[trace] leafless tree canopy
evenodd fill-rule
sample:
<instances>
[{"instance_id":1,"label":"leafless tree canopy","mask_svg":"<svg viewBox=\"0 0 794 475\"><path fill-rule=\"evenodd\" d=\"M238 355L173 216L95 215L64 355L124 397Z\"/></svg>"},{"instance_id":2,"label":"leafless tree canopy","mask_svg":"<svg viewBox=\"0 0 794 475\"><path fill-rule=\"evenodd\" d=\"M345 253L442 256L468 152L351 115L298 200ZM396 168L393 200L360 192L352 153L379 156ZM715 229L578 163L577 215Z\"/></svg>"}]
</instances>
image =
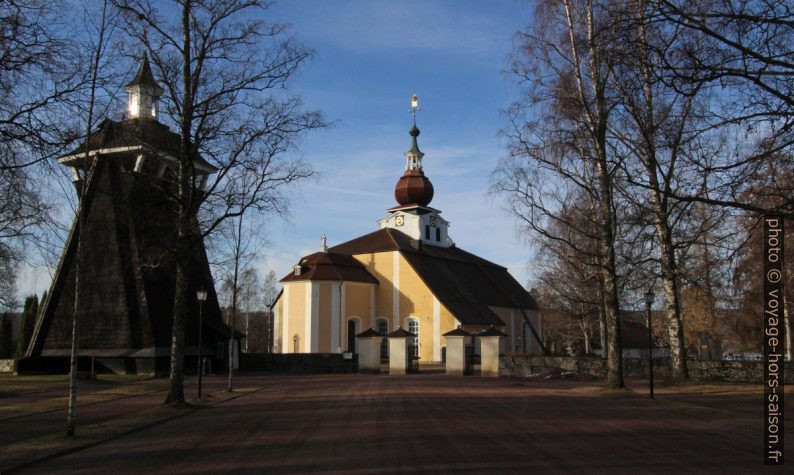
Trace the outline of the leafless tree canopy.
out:
<instances>
[{"instance_id":1,"label":"leafless tree canopy","mask_svg":"<svg viewBox=\"0 0 794 475\"><path fill-rule=\"evenodd\" d=\"M557 315L566 315L582 332L582 339L593 333L582 319L593 300L602 313L609 311L609 279L613 276L619 301L615 311L639 308L646 289L655 288L665 312L661 321L668 331L659 338L671 347L673 377L686 378L686 346L693 346L694 332L723 336L730 325L713 324L724 308L736 305L737 291L728 279L761 213L775 213L794 218L792 101L794 70L794 14L790 3L773 0L623 0L547 0L535 3L530 26L516 34L508 72L521 88L521 96L506 110L507 126L503 132L509 151L492 175L493 190L505 197L508 211L517 219L528 240L537 246L540 292ZM585 284L590 273L600 268L601 288ZM610 240L615 257L610 266ZM608 321L606 334L615 329Z\"/></svg>"}]
</instances>

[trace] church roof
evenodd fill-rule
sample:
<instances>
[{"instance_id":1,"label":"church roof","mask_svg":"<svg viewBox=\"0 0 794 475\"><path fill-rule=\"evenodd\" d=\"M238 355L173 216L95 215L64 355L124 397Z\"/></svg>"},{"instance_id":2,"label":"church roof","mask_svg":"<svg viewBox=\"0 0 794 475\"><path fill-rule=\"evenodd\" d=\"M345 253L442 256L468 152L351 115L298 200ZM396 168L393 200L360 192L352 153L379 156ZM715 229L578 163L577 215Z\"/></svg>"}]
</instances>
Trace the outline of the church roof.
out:
<instances>
[{"instance_id":1,"label":"church roof","mask_svg":"<svg viewBox=\"0 0 794 475\"><path fill-rule=\"evenodd\" d=\"M118 122L106 118L89 137L88 143L91 150L107 149L139 146L167 153L177 158L181 153L181 136L173 132L165 125L150 119L136 118ZM85 152L86 142L60 158L65 158L79 155ZM196 159L196 163L203 166L216 170L199 155Z\"/></svg>"},{"instance_id":2,"label":"church roof","mask_svg":"<svg viewBox=\"0 0 794 475\"><path fill-rule=\"evenodd\" d=\"M328 252L329 253L317 252L301 259L299 263L301 270L299 275L295 275L294 271L280 280L284 282L312 280L347 281L370 283L378 284L378 280L367 271L364 265L350 255Z\"/></svg>"},{"instance_id":3,"label":"church roof","mask_svg":"<svg viewBox=\"0 0 794 475\"><path fill-rule=\"evenodd\" d=\"M526 309L538 309L537 305L529 294L509 273L507 269L454 246L448 248L422 244L399 231L389 228L385 228L330 248L331 252L350 255L391 251L399 251L442 304L463 324L500 325L506 324L489 308L490 306Z\"/></svg>"}]
</instances>

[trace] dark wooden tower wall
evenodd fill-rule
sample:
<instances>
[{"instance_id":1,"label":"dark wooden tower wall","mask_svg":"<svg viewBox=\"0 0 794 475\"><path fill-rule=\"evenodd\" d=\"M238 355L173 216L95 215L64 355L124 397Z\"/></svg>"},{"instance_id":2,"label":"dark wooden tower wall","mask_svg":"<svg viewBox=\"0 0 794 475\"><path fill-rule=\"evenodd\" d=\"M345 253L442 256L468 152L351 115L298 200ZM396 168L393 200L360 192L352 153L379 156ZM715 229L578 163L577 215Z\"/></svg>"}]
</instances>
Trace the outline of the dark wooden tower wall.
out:
<instances>
[{"instance_id":1,"label":"dark wooden tower wall","mask_svg":"<svg viewBox=\"0 0 794 475\"><path fill-rule=\"evenodd\" d=\"M172 327L175 286L175 265L173 253L176 239L176 217L173 204L163 190L170 185L167 180L136 172L127 164L131 161L121 156L99 156L93 176L87 186L83 212L86 216L81 246L79 325L79 354L107 358L134 357L138 358L167 357L169 353ZM71 329L74 306L74 285L76 270L77 231L74 227L65 248L27 354L32 357L55 357L68 355L71 347ZM196 351L198 307L194 292L200 287L207 289L209 294L203 308L205 354L214 352L215 342L228 338L229 330L222 320L205 249L201 246L191 262L189 304L186 331L187 354Z\"/></svg>"}]
</instances>

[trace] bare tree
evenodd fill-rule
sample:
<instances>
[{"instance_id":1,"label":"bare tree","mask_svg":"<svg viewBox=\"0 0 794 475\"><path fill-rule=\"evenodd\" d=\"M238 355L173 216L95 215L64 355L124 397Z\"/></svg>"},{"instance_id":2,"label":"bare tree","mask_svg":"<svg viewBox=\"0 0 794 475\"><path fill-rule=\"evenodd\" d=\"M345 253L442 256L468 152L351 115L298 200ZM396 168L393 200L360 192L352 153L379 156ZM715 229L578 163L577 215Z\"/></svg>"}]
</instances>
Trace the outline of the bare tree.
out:
<instances>
[{"instance_id":1,"label":"bare tree","mask_svg":"<svg viewBox=\"0 0 794 475\"><path fill-rule=\"evenodd\" d=\"M689 193L685 190L670 189L665 192L676 199L737 208L758 213L778 212L791 220L794 215L794 189L791 184L782 187L782 183L763 191L767 199L763 203L747 201L746 183L763 170L765 162L773 155L786 156L782 167L794 168L792 153L794 141L794 25L789 2L773 0L650 0L649 7L654 13L652 21L666 23L677 30L683 44L682 56L661 56L666 82L684 92L697 84L714 90L706 124L700 128L700 133L728 143L718 154L694 154L685 158L704 178L707 193Z\"/></svg>"},{"instance_id":2,"label":"bare tree","mask_svg":"<svg viewBox=\"0 0 794 475\"><path fill-rule=\"evenodd\" d=\"M286 213L286 187L311 175L313 170L303 163L282 161L284 153L295 146L295 140L308 130L324 126L322 116L318 112L305 111L299 98L288 95L283 91L293 73L310 57L310 52L286 36L286 26L263 20L268 3L258 0L210 0L155 2L147 0L112 0L125 14L129 34L146 49L160 75L165 91L165 110L181 134L174 200L177 212L176 278L171 349L171 383L166 402L180 404L184 402L183 373L188 259L193 248L227 219L241 217L246 211ZM200 156L219 171L202 189L196 162ZM244 169L254 178L245 193L239 193L234 178ZM202 219L196 227L196 215Z\"/></svg>"},{"instance_id":3,"label":"bare tree","mask_svg":"<svg viewBox=\"0 0 794 475\"><path fill-rule=\"evenodd\" d=\"M597 231L592 237L599 243L599 272L603 290L601 303L608 329L607 360L609 387L623 387L616 253L615 255L616 227L614 197L615 166L609 153L607 134L609 117L614 104L608 88L611 72L610 57L607 50L612 34L604 5L594 0L562 0L543 2L537 6L535 20L529 30L518 34L516 53L512 66L512 72L522 84L527 85L526 97L508 111L511 127L507 133L512 158L497 168L496 190L528 205L524 210L513 208L525 223L537 231L542 227L540 219L554 221L558 219L559 209L572 189L588 195L596 205ZM540 119L528 121L527 110L539 114ZM521 165L521 157L528 161Z\"/></svg>"},{"instance_id":4,"label":"bare tree","mask_svg":"<svg viewBox=\"0 0 794 475\"><path fill-rule=\"evenodd\" d=\"M279 284L278 279L274 271L270 270L266 275L265 279L262 285L262 297L264 305L268 310L272 308L279 294Z\"/></svg>"},{"instance_id":5,"label":"bare tree","mask_svg":"<svg viewBox=\"0 0 794 475\"><path fill-rule=\"evenodd\" d=\"M70 359L69 386L66 435L70 437L75 435L77 416L76 412L77 404L77 380L79 345L79 321L78 316L81 310L81 285L87 285L80 280L80 268L83 255L85 251L82 244L81 232L85 226L87 215L85 207L87 192L93 176L98 155L91 155L91 150L89 138L95 125L95 109L97 102L97 92L100 87L100 68L102 59L107 52L108 36L113 27L113 20L108 10L109 6L107 0L103 0L99 20L96 26L96 36L91 48L93 55L89 70L90 84L88 92L85 131L85 149L82 162L83 174L79 187L80 198L77 206L73 234L77 238L75 254L74 277L74 301L72 321L72 335Z\"/></svg>"}]
</instances>

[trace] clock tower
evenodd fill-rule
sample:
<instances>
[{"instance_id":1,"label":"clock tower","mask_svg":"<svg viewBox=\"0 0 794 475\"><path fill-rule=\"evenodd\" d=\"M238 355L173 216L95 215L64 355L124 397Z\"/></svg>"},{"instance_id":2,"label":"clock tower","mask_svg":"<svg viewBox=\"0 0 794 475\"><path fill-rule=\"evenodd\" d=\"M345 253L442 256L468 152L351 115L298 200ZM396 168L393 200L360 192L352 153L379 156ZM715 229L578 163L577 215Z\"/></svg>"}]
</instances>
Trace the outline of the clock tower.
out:
<instances>
[{"instance_id":1,"label":"clock tower","mask_svg":"<svg viewBox=\"0 0 794 475\"><path fill-rule=\"evenodd\" d=\"M422 165L424 154L419 148L417 139L421 131L416 127L416 112L420 110L417 95L413 94L410 112L413 116L413 125L409 132L412 139L411 148L404 154L406 161L404 173L398 181L395 187L395 196L398 206L388 209L389 215L378 222L381 229L390 228L398 230L421 242L435 246L448 247L454 245L448 236L449 222L442 218L439 210L429 207L434 194L434 188L429 179L425 176Z\"/></svg>"}]
</instances>

